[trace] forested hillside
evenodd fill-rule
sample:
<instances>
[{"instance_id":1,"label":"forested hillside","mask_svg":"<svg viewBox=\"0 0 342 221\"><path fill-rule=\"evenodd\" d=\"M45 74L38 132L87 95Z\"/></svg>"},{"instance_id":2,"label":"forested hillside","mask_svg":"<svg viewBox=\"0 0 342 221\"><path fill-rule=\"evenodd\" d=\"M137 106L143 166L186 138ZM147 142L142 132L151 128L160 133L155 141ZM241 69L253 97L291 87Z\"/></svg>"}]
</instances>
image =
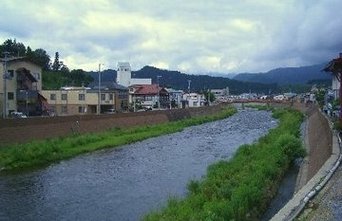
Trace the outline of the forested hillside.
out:
<instances>
[{"instance_id":1,"label":"forested hillside","mask_svg":"<svg viewBox=\"0 0 342 221\"><path fill-rule=\"evenodd\" d=\"M279 85L294 84L306 84L314 80L331 80L331 75L321 71L324 68L325 64L316 65L301 67L279 68L271 70L265 73L243 73L236 75L233 79L241 81L249 82L266 83L275 83Z\"/></svg>"}]
</instances>

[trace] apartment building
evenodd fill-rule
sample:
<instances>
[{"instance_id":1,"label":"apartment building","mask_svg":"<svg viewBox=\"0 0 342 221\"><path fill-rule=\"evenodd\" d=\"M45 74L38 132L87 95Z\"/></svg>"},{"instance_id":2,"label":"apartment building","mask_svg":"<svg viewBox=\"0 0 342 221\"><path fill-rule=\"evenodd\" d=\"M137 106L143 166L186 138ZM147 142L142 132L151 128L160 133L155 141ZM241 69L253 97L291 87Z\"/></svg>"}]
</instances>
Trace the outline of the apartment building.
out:
<instances>
[{"instance_id":1,"label":"apartment building","mask_svg":"<svg viewBox=\"0 0 342 221\"><path fill-rule=\"evenodd\" d=\"M139 104L139 108L148 109L155 107L160 108L169 108L170 106L170 102L169 95L168 91L164 88L161 87L156 84L152 84L150 85L133 85L129 86L129 98L130 104L132 104L134 108L134 110L138 103Z\"/></svg>"},{"instance_id":2,"label":"apartment building","mask_svg":"<svg viewBox=\"0 0 342 221\"><path fill-rule=\"evenodd\" d=\"M36 116L45 114L48 108L46 100L41 94L42 84L42 68L24 57L11 57L13 58L0 59L1 63L0 70L1 75L0 80L0 113L3 118L7 118L14 112L22 112L29 116Z\"/></svg>"},{"instance_id":3,"label":"apartment building","mask_svg":"<svg viewBox=\"0 0 342 221\"><path fill-rule=\"evenodd\" d=\"M92 114L107 113L112 113L126 111L128 104L128 89L122 86L112 83L111 87L107 85L102 85L99 91L98 87L89 88L91 87L63 87L59 90L43 90L42 93L47 99L50 109L51 113L58 116L75 115Z\"/></svg>"}]
</instances>

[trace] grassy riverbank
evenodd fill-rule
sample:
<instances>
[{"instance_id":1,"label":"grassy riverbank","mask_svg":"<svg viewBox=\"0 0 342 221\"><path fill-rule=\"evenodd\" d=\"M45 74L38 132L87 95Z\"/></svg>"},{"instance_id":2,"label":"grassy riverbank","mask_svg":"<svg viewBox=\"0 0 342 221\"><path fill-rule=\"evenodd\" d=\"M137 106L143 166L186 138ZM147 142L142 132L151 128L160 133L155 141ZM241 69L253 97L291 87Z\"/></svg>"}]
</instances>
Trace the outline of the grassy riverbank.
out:
<instances>
[{"instance_id":1,"label":"grassy riverbank","mask_svg":"<svg viewBox=\"0 0 342 221\"><path fill-rule=\"evenodd\" d=\"M210 166L208 168L206 177L199 181L191 181L188 185L188 196L184 199L179 199L171 198L165 208L160 211L153 212L145 217L145 220L258 220L267 207L269 202L275 194L278 186L283 176L290 164L296 157L304 155L304 151L300 137L300 127L303 117L301 113L291 110L275 110L272 115L280 120L278 127L272 130L265 136L260 138L258 142L251 145L245 145L241 146L233 158L228 161L221 161Z\"/></svg>"},{"instance_id":2,"label":"grassy riverbank","mask_svg":"<svg viewBox=\"0 0 342 221\"><path fill-rule=\"evenodd\" d=\"M162 124L150 126L138 127L127 129L114 129L101 133L96 133L80 135L76 135L68 137L43 140L44 141L36 141L24 144L12 145L0 148L0 171L24 169L45 165L54 162L73 157L82 153L89 152L104 148L114 147L139 141L149 138L180 131L187 127L221 119L228 117L236 113L236 110L232 108L224 108L221 112L215 115L198 117Z\"/></svg>"}]
</instances>

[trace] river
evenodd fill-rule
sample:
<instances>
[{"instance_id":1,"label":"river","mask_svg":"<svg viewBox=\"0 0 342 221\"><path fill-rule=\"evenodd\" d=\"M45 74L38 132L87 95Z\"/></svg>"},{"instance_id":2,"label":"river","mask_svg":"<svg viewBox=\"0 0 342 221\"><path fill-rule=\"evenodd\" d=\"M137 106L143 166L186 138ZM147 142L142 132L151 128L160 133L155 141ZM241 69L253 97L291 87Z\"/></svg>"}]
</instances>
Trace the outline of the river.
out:
<instances>
[{"instance_id":1,"label":"river","mask_svg":"<svg viewBox=\"0 0 342 221\"><path fill-rule=\"evenodd\" d=\"M187 128L181 132L149 139L122 147L97 151L57 163L44 168L14 174L0 175L0 220L137 220L151 210L165 206L170 196L182 197L186 195L186 186L190 179L200 179L206 172L206 168L214 162L232 157L235 152L240 145L253 142L277 125L277 121L272 118L270 112L251 110L247 111L241 111L229 118L221 120Z\"/></svg>"}]
</instances>

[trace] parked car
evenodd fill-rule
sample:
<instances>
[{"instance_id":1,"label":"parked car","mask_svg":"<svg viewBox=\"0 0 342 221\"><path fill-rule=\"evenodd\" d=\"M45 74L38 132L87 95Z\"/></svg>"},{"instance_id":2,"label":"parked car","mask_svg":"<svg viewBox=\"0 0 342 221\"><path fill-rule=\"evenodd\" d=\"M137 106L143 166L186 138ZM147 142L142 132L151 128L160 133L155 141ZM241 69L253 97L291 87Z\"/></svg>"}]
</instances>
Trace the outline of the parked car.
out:
<instances>
[{"instance_id":1,"label":"parked car","mask_svg":"<svg viewBox=\"0 0 342 221\"><path fill-rule=\"evenodd\" d=\"M10 115L10 117L15 118L27 118L27 117L24 113L20 112L12 112Z\"/></svg>"},{"instance_id":2,"label":"parked car","mask_svg":"<svg viewBox=\"0 0 342 221\"><path fill-rule=\"evenodd\" d=\"M113 114L117 113L115 109L109 109L105 111L104 114Z\"/></svg>"}]
</instances>

